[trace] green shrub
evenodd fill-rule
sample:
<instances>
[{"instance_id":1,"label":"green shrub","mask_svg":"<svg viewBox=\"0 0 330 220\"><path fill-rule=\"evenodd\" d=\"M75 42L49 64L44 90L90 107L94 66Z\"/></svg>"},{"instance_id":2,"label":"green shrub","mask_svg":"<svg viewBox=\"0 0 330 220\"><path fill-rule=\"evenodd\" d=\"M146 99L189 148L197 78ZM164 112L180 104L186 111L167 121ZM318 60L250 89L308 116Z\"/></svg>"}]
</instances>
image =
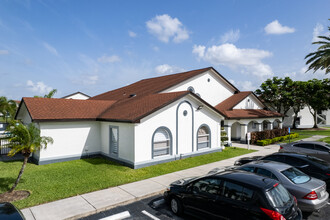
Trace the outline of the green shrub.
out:
<instances>
[{"instance_id":1,"label":"green shrub","mask_svg":"<svg viewBox=\"0 0 330 220\"><path fill-rule=\"evenodd\" d=\"M292 139L299 137L299 134L297 133L291 133L290 135L280 136L282 137L277 137L270 139L259 140L255 143L260 146L264 146L274 143L283 141L289 139L289 138Z\"/></svg>"}]
</instances>

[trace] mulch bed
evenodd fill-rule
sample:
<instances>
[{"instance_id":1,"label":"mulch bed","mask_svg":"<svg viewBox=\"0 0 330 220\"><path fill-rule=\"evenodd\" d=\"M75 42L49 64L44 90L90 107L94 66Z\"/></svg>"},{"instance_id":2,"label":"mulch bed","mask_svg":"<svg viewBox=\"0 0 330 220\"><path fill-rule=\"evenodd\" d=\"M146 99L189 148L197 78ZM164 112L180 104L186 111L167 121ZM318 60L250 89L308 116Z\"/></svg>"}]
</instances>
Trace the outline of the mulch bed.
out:
<instances>
[{"instance_id":1,"label":"mulch bed","mask_svg":"<svg viewBox=\"0 0 330 220\"><path fill-rule=\"evenodd\" d=\"M11 193L6 192L1 194L0 195L0 203L3 202L11 202L24 199L28 197L29 197L30 193L28 191L22 190L18 190L20 191L14 191Z\"/></svg>"}]
</instances>

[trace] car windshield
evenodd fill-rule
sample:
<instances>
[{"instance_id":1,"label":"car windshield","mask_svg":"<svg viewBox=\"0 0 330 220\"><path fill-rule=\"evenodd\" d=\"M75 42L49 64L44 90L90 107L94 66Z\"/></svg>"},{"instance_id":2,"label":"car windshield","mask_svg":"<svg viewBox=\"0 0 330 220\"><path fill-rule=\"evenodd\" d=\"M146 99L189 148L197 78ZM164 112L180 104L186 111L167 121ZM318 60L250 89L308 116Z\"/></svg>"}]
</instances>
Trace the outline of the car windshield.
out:
<instances>
[{"instance_id":1,"label":"car windshield","mask_svg":"<svg viewBox=\"0 0 330 220\"><path fill-rule=\"evenodd\" d=\"M288 204L292 204L291 203L292 198L286 189L280 184L275 185L275 187L270 190L266 192L267 197L271 204L274 208L281 208L288 205Z\"/></svg>"},{"instance_id":2,"label":"car windshield","mask_svg":"<svg viewBox=\"0 0 330 220\"><path fill-rule=\"evenodd\" d=\"M308 182L311 178L307 175L299 170L293 167L290 168L280 172L286 176L289 180L296 184L300 184Z\"/></svg>"}]
</instances>

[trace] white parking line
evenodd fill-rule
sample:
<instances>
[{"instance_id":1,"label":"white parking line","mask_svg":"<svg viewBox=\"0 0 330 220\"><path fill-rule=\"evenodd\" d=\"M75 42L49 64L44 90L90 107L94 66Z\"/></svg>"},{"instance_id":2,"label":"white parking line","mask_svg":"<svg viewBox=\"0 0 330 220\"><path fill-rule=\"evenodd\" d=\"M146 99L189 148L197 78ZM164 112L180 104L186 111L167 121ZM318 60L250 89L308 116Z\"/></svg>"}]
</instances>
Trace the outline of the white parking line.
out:
<instances>
[{"instance_id":1,"label":"white parking line","mask_svg":"<svg viewBox=\"0 0 330 220\"><path fill-rule=\"evenodd\" d=\"M128 211L124 211L126 212L122 212L114 215L112 215L98 220L119 220L130 217L131 216L129 212Z\"/></svg>"},{"instance_id":2,"label":"white parking line","mask_svg":"<svg viewBox=\"0 0 330 220\"><path fill-rule=\"evenodd\" d=\"M160 219L156 217L144 210L143 209L142 213L147 216L154 220L160 220Z\"/></svg>"}]
</instances>

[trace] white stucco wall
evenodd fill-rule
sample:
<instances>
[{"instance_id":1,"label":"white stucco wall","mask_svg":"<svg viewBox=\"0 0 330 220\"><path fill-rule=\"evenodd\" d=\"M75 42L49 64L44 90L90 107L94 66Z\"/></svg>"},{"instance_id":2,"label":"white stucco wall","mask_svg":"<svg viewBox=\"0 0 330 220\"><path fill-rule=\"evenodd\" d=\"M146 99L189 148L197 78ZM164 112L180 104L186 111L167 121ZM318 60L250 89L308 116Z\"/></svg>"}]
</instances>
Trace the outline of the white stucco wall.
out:
<instances>
[{"instance_id":1,"label":"white stucco wall","mask_svg":"<svg viewBox=\"0 0 330 220\"><path fill-rule=\"evenodd\" d=\"M326 117L326 126L330 126L330 108L329 110L323 111L322 110L322 115L323 113Z\"/></svg>"},{"instance_id":2,"label":"white stucco wall","mask_svg":"<svg viewBox=\"0 0 330 220\"><path fill-rule=\"evenodd\" d=\"M213 149L220 148L220 122L222 117L214 113L205 107L201 110L197 111L196 109L200 104L193 97L187 96L157 111L141 120L141 123L135 125L135 163L142 163L174 157L176 153L177 142L180 143L180 135L178 140L176 129L177 119L177 109L180 104L178 115L182 115L184 110L187 110L189 105L186 105L186 101L192 104L194 117L193 123L194 130L187 125L187 130L192 132L192 141L194 145L194 153L198 152L196 149L197 141L196 137L198 128L203 124L207 124L210 128L211 132L211 148ZM158 127L165 127L169 129L172 136L172 155L168 156L162 156L152 159L152 137L155 131ZM178 148L178 153L186 152L191 154L192 148L191 145L189 153L186 148L182 151ZM210 149L202 149L201 151Z\"/></svg>"},{"instance_id":3,"label":"white stucco wall","mask_svg":"<svg viewBox=\"0 0 330 220\"><path fill-rule=\"evenodd\" d=\"M254 96L250 95L249 95L233 108L234 109L262 109L264 107L261 102L257 100Z\"/></svg>"},{"instance_id":4,"label":"white stucco wall","mask_svg":"<svg viewBox=\"0 0 330 220\"><path fill-rule=\"evenodd\" d=\"M307 106L306 106L298 113L298 117L300 117L300 125L297 125L297 128L312 128L314 125L314 120L313 116L310 112ZM283 125L285 127L291 127L293 122L294 114L293 110L291 109L285 114L289 117L285 117ZM328 111L322 111L322 114L325 115L326 119L326 123L325 125L323 124L320 126L330 126L330 110L326 110Z\"/></svg>"},{"instance_id":5,"label":"white stucco wall","mask_svg":"<svg viewBox=\"0 0 330 220\"><path fill-rule=\"evenodd\" d=\"M229 97L234 94L234 89L228 85L228 84L212 71L209 70L204 73L192 78L187 80L164 91L162 93L171 92L182 91L186 91L190 86L194 88L196 94L200 94L201 98L213 106L218 104Z\"/></svg>"},{"instance_id":6,"label":"white stucco wall","mask_svg":"<svg viewBox=\"0 0 330 220\"><path fill-rule=\"evenodd\" d=\"M110 157L110 129L109 131L110 126L113 126L118 127L119 131L118 153L118 158L114 158L116 159L132 163L134 162L134 151L135 153L134 146L134 132L135 124L126 123L104 122L100 122L101 124L101 152L106 155Z\"/></svg>"},{"instance_id":7,"label":"white stucco wall","mask_svg":"<svg viewBox=\"0 0 330 220\"><path fill-rule=\"evenodd\" d=\"M101 151L100 130L100 123L92 121L82 121L78 122L40 122L39 125L41 132L41 136L49 136L53 138L54 142L53 144L48 145L47 149L40 150L40 161L55 160L63 158L67 158L78 157L84 154L98 153Z\"/></svg>"},{"instance_id":8,"label":"white stucco wall","mask_svg":"<svg viewBox=\"0 0 330 220\"><path fill-rule=\"evenodd\" d=\"M307 106L305 107L298 113L298 117L300 117L300 125L296 126L299 128L309 128L313 127L314 123L313 115L310 112Z\"/></svg>"}]
</instances>

